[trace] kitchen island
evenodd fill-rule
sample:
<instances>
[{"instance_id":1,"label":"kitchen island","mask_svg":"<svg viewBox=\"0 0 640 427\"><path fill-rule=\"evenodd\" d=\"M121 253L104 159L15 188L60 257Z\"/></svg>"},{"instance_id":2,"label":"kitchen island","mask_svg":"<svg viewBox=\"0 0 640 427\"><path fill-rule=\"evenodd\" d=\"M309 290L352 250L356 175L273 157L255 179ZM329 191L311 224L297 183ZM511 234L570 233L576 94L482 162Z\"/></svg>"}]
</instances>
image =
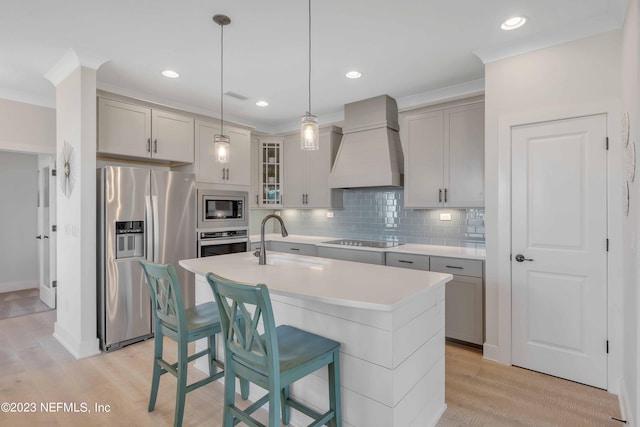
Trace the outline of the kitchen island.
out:
<instances>
[{"instance_id":1,"label":"kitchen island","mask_svg":"<svg viewBox=\"0 0 640 427\"><path fill-rule=\"evenodd\" d=\"M444 284L453 277L447 274L357 263L345 261L270 252L267 256L267 265L258 265L258 259L248 252L180 261L181 266L196 274L196 302L201 303L213 299L212 292L204 276L210 271L233 280L250 283L264 283L269 287L276 324L289 324L340 342L343 422L345 426L376 426L421 427L435 424L446 407L444 399ZM294 384L291 391L296 397L321 410L328 408L326 369L318 372ZM292 410L292 425L306 425L308 418ZM251 389L250 399L254 400L263 394L262 389Z\"/></svg>"}]
</instances>

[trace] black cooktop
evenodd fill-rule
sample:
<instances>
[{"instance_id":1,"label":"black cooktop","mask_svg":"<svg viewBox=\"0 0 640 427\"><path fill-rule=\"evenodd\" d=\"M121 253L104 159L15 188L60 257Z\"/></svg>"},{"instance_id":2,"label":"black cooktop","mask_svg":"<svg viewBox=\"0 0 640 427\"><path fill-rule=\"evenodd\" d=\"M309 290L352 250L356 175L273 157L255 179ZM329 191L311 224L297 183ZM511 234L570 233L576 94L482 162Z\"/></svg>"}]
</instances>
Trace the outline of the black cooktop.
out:
<instances>
[{"instance_id":1,"label":"black cooktop","mask_svg":"<svg viewBox=\"0 0 640 427\"><path fill-rule=\"evenodd\" d=\"M326 241L321 243L358 247L384 248L397 246L401 245L401 243L390 241L370 241L366 240L346 239L338 239L340 240Z\"/></svg>"}]
</instances>

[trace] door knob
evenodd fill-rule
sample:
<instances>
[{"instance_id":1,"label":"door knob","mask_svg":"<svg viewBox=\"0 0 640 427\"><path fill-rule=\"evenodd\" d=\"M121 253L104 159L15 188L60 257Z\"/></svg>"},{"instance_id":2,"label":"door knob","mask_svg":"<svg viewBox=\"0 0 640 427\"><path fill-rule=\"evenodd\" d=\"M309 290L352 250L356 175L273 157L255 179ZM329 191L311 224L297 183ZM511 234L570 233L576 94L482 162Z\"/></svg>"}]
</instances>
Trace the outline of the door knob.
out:
<instances>
[{"instance_id":1,"label":"door knob","mask_svg":"<svg viewBox=\"0 0 640 427\"><path fill-rule=\"evenodd\" d=\"M42 239L42 236L41 235L37 235L36 238L37 239Z\"/></svg>"},{"instance_id":2,"label":"door knob","mask_svg":"<svg viewBox=\"0 0 640 427\"><path fill-rule=\"evenodd\" d=\"M521 254L517 254L515 257L515 260L518 262L529 261L533 261L533 259L529 259L524 257L525 256Z\"/></svg>"}]
</instances>

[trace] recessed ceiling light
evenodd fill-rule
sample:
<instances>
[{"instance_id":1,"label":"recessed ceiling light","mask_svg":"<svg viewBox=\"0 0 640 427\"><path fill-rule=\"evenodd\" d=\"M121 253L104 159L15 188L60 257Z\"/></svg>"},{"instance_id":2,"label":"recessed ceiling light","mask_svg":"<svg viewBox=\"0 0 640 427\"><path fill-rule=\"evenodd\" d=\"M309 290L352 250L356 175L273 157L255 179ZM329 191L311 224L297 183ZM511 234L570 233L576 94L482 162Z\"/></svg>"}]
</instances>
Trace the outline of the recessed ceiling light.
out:
<instances>
[{"instance_id":1,"label":"recessed ceiling light","mask_svg":"<svg viewBox=\"0 0 640 427\"><path fill-rule=\"evenodd\" d=\"M165 70L161 72L165 77L172 78L177 78L181 75L177 72L172 70Z\"/></svg>"},{"instance_id":2,"label":"recessed ceiling light","mask_svg":"<svg viewBox=\"0 0 640 427\"><path fill-rule=\"evenodd\" d=\"M269 105L270 104L266 101L262 100L256 102L256 105L260 107L265 107Z\"/></svg>"},{"instance_id":3,"label":"recessed ceiling light","mask_svg":"<svg viewBox=\"0 0 640 427\"><path fill-rule=\"evenodd\" d=\"M521 17L517 16L518 17L513 17L506 20L502 23L501 28L504 30L513 30L521 27L525 24L527 20L525 17Z\"/></svg>"},{"instance_id":4,"label":"recessed ceiling light","mask_svg":"<svg viewBox=\"0 0 640 427\"><path fill-rule=\"evenodd\" d=\"M356 79L361 77L363 75L359 72L354 70L355 71L350 71L346 73L346 77L350 79Z\"/></svg>"}]
</instances>

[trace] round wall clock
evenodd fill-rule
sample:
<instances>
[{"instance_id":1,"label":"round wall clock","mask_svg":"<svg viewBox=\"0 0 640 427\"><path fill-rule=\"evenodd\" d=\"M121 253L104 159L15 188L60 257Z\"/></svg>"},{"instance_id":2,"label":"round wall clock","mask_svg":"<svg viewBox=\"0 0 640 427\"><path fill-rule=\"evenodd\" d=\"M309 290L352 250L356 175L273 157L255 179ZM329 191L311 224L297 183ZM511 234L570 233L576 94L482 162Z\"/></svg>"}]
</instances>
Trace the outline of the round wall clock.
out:
<instances>
[{"instance_id":1,"label":"round wall clock","mask_svg":"<svg viewBox=\"0 0 640 427\"><path fill-rule=\"evenodd\" d=\"M65 196L69 198L72 192L74 186L75 180L74 176L72 172L73 154L73 147L65 140L62 150L60 154L59 163L62 167L62 175L60 175L60 183L61 189Z\"/></svg>"},{"instance_id":2,"label":"round wall clock","mask_svg":"<svg viewBox=\"0 0 640 427\"><path fill-rule=\"evenodd\" d=\"M630 198L629 185L630 184L626 180L623 184L623 211L626 217L629 213Z\"/></svg>"},{"instance_id":3,"label":"round wall clock","mask_svg":"<svg viewBox=\"0 0 640 427\"><path fill-rule=\"evenodd\" d=\"M625 158L626 178L628 182L634 182L635 178L636 164L636 152L635 141L631 141L627 146L625 150Z\"/></svg>"},{"instance_id":4,"label":"round wall clock","mask_svg":"<svg viewBox=\"0 0 640 427\"><path fill-rule=\"evenodd\" d=\"M624 147L627 147L629 143L630 121L628 112L624 112L622 116L621 130L621 134L622 142Z\"/></svg>"}]
</instances>

